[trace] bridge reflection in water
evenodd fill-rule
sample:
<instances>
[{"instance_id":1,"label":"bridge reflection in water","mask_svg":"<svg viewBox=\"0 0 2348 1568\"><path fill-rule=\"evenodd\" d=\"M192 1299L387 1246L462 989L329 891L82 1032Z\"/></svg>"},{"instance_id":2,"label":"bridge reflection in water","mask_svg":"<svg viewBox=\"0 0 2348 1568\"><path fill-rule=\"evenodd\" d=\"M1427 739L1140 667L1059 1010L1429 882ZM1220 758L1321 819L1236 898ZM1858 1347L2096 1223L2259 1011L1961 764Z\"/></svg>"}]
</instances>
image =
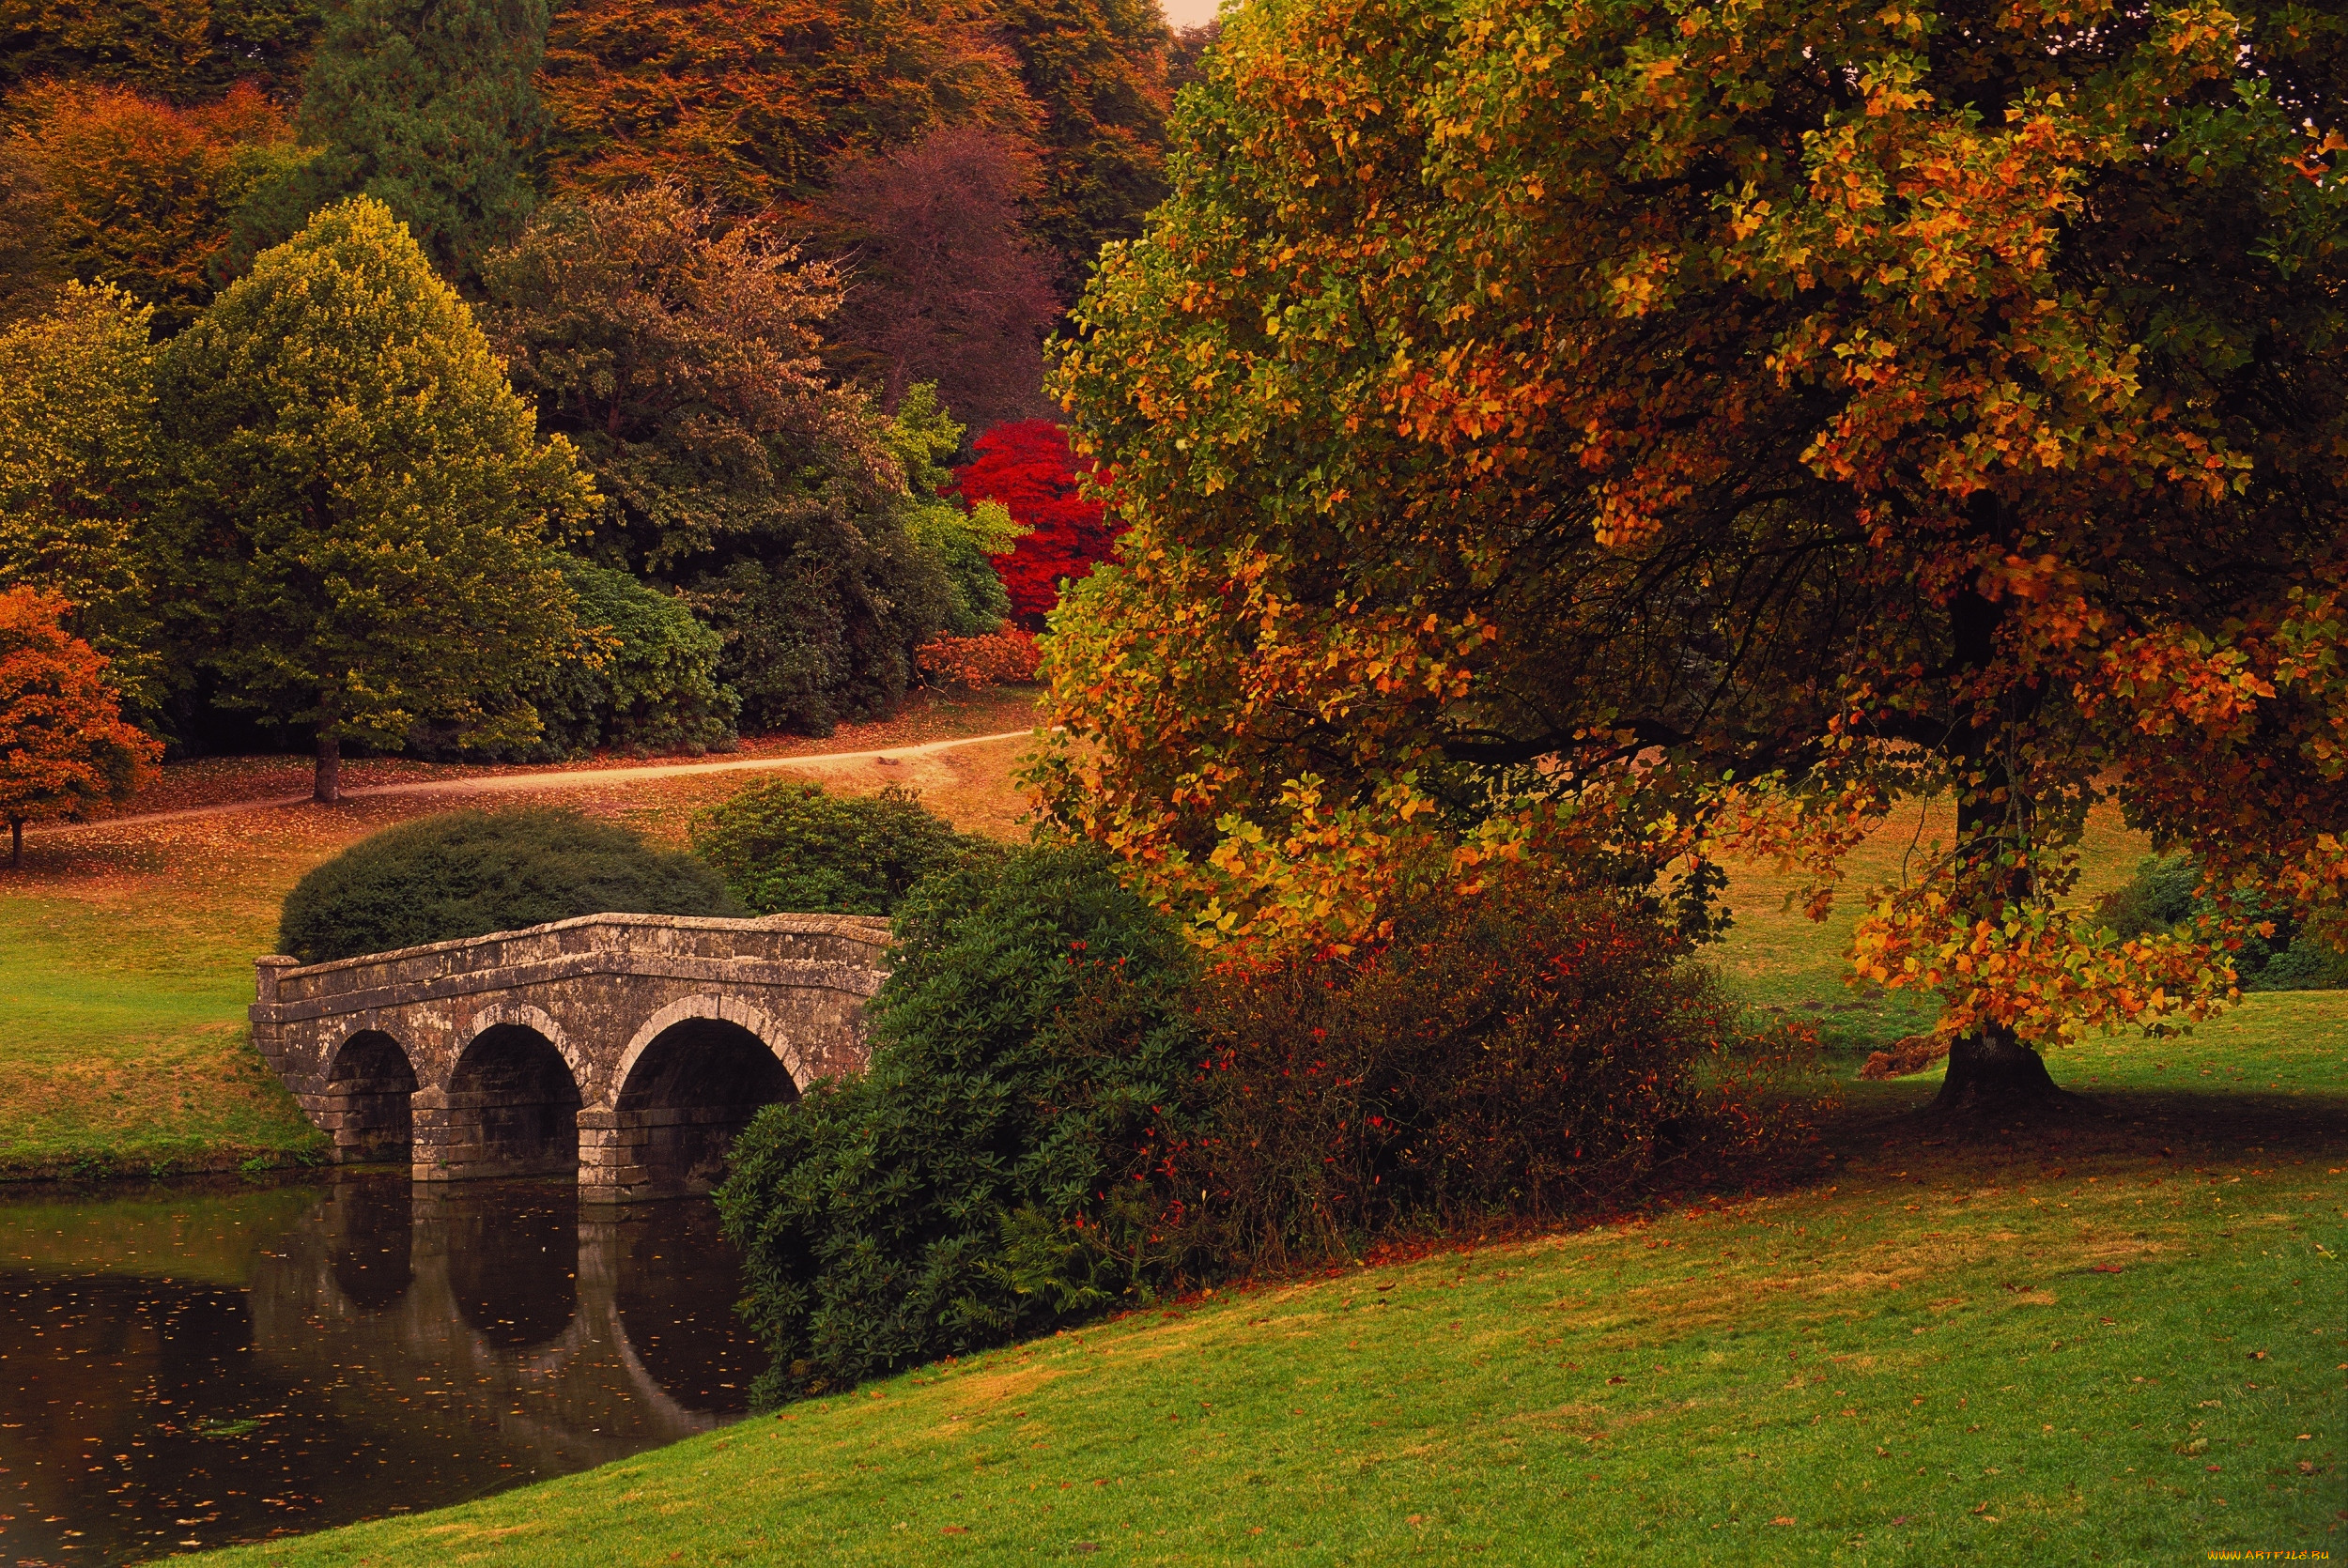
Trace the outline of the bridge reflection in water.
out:
<instances>
[{"instance_id":1,"label":"bridge reflection in water","mask_svg":"<svg viewBox=\"0 0 2348 1568\"><path fill-rule=\"evenodd\" d=\"M415 1188L404 1176L353 1177L298 1191L0 1207L0 1560L122 1561L449 1503L512 1484L592 1467L716 1426L740 1412L761 1360L732 1313L739 1274L706 1203L581 1207L570 1182L495 1182Z\"/></svg>"}]
</instances>

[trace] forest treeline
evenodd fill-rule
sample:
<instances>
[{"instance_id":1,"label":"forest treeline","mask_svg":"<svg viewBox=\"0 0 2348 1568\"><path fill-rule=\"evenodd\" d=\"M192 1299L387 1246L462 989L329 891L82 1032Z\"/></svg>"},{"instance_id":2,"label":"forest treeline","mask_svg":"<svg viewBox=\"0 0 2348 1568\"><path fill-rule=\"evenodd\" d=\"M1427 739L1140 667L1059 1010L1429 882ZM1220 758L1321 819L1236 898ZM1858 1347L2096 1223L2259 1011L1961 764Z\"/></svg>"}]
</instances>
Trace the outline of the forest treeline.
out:
<instances>
[{"instance_id":1,"label":"forest treeline","mask_svg":"<svg viewBox=\"0 0 2348 1568\"><path fill-rule=\"evenodd\" d=\"M141 7L8 0L0 24L0 579L65 599L64 629L105 655L130 720L183 750L288 740L509 756L725 745L739 727L818 730L894 709L931 640L1037 624L1059 576L1080 575L1107 546L1042 392L1043 348L1104 242L1133 235L1162 193L1167 109L1213 34L1172 35L1151 0L972 0L938 5L641 0L165 0ZM474 567L383 576L381 553L420 548L452 561L502 528ZM1008 442L1034 469L956 485L953 469ZM423 470L473 468L494 497Z\"/></svg>"}]
</instances>

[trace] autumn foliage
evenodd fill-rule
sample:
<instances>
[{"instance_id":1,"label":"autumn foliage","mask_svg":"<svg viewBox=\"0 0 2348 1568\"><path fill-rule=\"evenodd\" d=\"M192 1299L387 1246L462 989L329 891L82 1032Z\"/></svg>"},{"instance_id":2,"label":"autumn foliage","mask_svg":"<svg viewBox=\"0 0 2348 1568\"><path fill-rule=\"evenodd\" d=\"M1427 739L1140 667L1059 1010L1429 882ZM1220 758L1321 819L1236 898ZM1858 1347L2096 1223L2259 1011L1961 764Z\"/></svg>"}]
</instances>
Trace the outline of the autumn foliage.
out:
<instances>
[{"instance_id":1,"label":"autumn foliage","mask_svg":"<svg viewBox=\"0 0 2348 1568\"><path fill-rule=\"evenodd\" d=\"M955 490L967 504L995 500L1005 504L1017 523L1032 530L995 564L1009 592L1014 616L1029 628L1038 628L1058 602L1060 582L1081 579L1110 555L1116 531L1099 500L1083 493L1065 431L1048 421L1033 420L995 427L974 442L974 460L956 471Z\"/></svg>"},{"instance_id":2,"label":"autumn foliage","mask_svg":"<svg viewBox=\"0 0 2348 1568\"><path fill-rule=\"evenodd\" d=\"M1548 1219L1599 1204L1668 1170L1718 1170L1722 1160L1760 1149L1799 1122L1806 1042L1790 1036L1746 1037L1727 1000L1655 914L1614 893L1518 873L1469 897L1438 897L1415 902L1383 941L1346 954L1322 950L1224 958L1199 986L1202 1123L1166 1136L1157 1175L1178 1249L1197 1267L1270 1268L1350 1256L1368 1237L1502 1218Z\"/></svg>"},{"instance_id":3,"label":"autumn foliage","mask_svg":"<svg viewBox=\"0 0 2348 1568\"><path fill-rule=\"evenodd\" d=\"M217 102L183 109L122 88L46 84L22 96L18 106L24 118L8 151L9 161L30 177L26 197L40 203L56 265L84 284L113 284L155 308L166 331L183 326L213 296L238 207L262 180L300 156L292 146L292 127L280 110L250 85L239 85Z\"/></svg>"},{"instance_id":4,"label":"autumn foliage","mask_svg":"<svg viewBox=\"0 0 2348 1568\"><path fill-rule=\"evenodd\" d=\"M21 864L23 823L77 816L99 805L123 800L153 776L162 745L122 720L117 697L106 682L106 661L85 642L67 634L61 623L70 608L65 600L35 590L16 587L0 592L0 818L10 825L10 865Z\"/></svg>"},{"instance_id":5,"label":"autumn foliage","mask_svg":"<svg viewBox=\"0 0 2348 1568\"><path fill-rule=\"evenodd\" d=\"M1035 680L1041 656L1035 635L1014 626L993 634L960 637L940 635L917 650L917 666L924 684L939 689L975 691L1004 684L1027 684Z\"/></svg>"},{"instance_id":6,"label":"autumn foliage","mask_svg":"<svg viewBox=\"0 0 2348 1568\"><path fill-rule=\"evenodd\" d=\"M939 5L895 0L852 7L826 0L587 0L562 8L550 27L539 85L553 121L548 153L556 190L616 191L655 179L672 179L734 209L753 211L815 192L830 162L840 155L905 146L943 127L975 128L1025 136L1037 125L1037 110L1019 82L1016 61L997 39L987 7L960 0Z\"/></svg>"},{"instance_id":7,"label":"autumn foliage","mask_svg":"<svg viewBox=\"0 0 2348 1568\"><path fill-rule=\"evenodd\" d=\"M1353 940L1376 929L1409 867L1440 850L1464 882L1506 860L1603 856L1695 891L1726 852L1781 853L1831 889L1843 853L1901 796L1956 795L1956 832L1871 899L1853 954L1860 975L1945 1001L1955 1065L2094 1027L2202 1016L2232 992L2223 920L2186 939L2112 940L2065 904L2087 807L2109 799L2160 844L2195 843L2214 890L2280 886L2320 927L2348 916L2347 404L2340 360L2348 29L2285 4L1892 6L1764 0L1724 7L1317 0L1236 10L1176 130L1175 190L1143 238L1106 256L1060 376L1084 451L1106 467L1133 532L1056 620L1046 663L1070 749L1044 775L1065 820L1124 853L1212 941Z\"/></svg>"}]
</instances>

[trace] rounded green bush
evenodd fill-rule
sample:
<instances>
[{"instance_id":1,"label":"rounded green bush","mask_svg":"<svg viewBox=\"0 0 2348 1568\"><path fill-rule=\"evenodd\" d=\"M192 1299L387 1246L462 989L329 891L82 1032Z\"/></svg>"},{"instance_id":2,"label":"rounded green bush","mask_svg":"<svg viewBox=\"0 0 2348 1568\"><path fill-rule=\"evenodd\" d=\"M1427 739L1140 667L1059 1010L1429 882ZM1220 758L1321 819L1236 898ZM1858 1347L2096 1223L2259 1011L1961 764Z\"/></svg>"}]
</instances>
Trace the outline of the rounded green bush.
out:
<instances>
[{"instance_id":1,"label":"rounded green bush","mask_svg":"<svg viewBox=\"0 0 2348 1568\"><path fill-rule=\"evenodd\" d=\"M798 1101L765 1108L734 1145L717 1200L728 1235L744 1253L747 1317L774 1356L752 1395L759 1404L825 1393L942 1355L964 1354L1142 1297L1151 1284L1156 1195L1145 1183L1198 1074L1184 997L1197 962L1174 923L1123 886L1109 857L1093 846L1041 846L971 860L921 884L900 914L894 964L873 1005L873 1053L864 1075L819 1084Z\"/></svg>"},{"instance_id":2,"label":"rounded green bush","mask_svg":"<svg viewBox=\"0 0 2348 1568\"><path fill-rule=\"evenodd\" d=\"M816 784L785 780L751 788L697 815L690 833L694 852L718 871L732 893L755 914L814 913L890 915L915 884L965 859L985 841L960 833L921 806L915 792L893 785L872 796L834 796Z\"/></svg>"},{"instance_id":3,"label":"rounded green bush","mask_svg":"<svg viewBox=\"0 0 2348 1568\"><path fill-rule=\"evenodd\" d=\"M714 870L687 854L655 849L626 829L557 810L534 809L499 813L464 811L427 818L375 834L307 873L281 907L279 949L309 963L513 930L591 914L626 913L722 916L743 913Z\"/></svg>"}]
</instances>

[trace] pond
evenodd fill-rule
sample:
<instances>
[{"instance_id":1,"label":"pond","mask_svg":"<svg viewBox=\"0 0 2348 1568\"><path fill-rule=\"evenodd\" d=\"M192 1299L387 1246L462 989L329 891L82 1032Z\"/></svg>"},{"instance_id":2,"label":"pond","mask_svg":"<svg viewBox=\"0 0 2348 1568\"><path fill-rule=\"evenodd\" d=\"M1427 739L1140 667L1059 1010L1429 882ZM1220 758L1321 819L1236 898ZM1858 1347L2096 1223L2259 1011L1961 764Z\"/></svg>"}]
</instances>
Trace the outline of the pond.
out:
<instances>
[{"instance_id":1,"label":"pond","mask_svg":"<svg viewBox=\"0 0 2348 1568\"><path fill-rule=\"evenodd\" d=\"M159 1190L130 1197L0 1200L0 1564L126 1562L447 1504L624 1457L738 1417L763 1360L733 1314L740 1276L707 1199L582 1208L571 1181L412 1186L404 1175L342 1175L315 1185L240 1190Z\"/></svg>"}]
</instances>

